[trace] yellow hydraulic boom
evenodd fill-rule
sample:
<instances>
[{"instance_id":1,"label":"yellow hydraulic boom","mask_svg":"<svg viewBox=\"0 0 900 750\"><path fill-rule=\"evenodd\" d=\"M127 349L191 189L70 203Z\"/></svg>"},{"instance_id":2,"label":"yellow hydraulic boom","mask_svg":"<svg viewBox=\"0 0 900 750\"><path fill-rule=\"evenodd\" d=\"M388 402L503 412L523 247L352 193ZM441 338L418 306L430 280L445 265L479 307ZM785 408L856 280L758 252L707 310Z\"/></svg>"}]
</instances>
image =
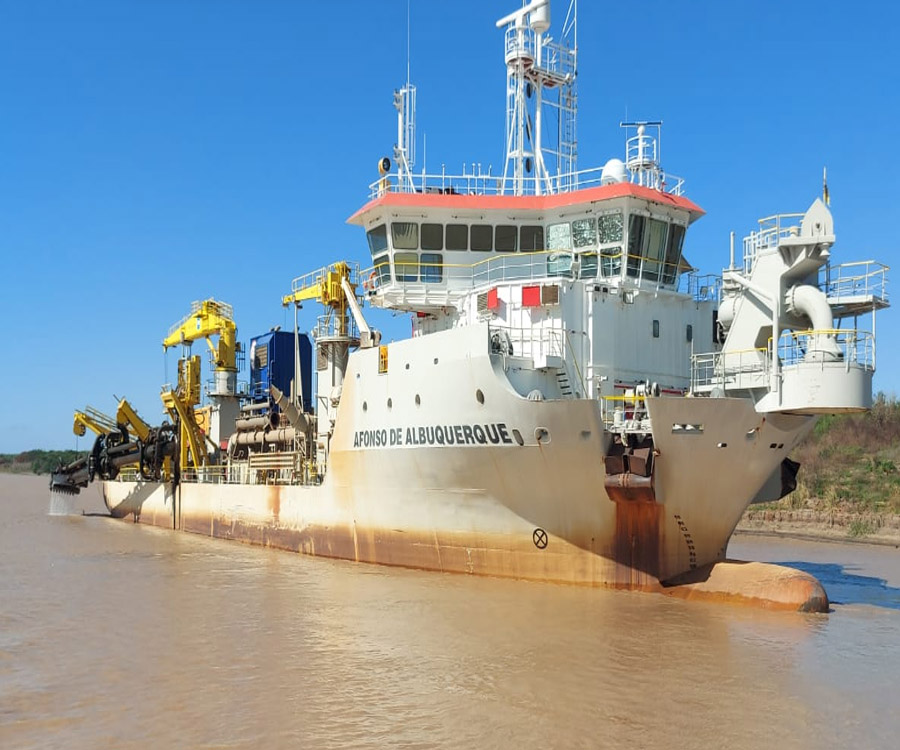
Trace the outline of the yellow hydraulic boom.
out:
<instances>
[{"instance_id":1,"label":"yellow hydraulic boom","mask_svg":"<svg viewBox=\"0 0 900 750\"><path fill-rule=\"evenodd\" d=\"M209 457L205 447L205 438L195 418L194 408L200 401L200 358L198 354L186 359L182 358L178 363L178 384L175 390L164 390L160 396L164 406L172 420L180 425L180 465L182 469L191 466L201 466L209 464Z\"/></svg>"},{"instance_id":2,"label":"yellow hydraulic boom","mask_svg":"<svg viewBox=\"0 0 900 750\"><path fill-rule=\"evenodd\" d=\"M116 430L117 426L116 421L107 415L92 407L88 406L82 411L74 411L73 431L76 436L85 436L86 430L89 429L97 435L107 434Z\"/></svg>"},{"instance_id":3,"label":"yellow hydraulic boom","mask_svg":"<svg viewBox=\"0 0 900 750\"><path fill-rule=\"evenodd\" d=\"M343 286L343 280L349 282L351 271L350 266L345 262L341 261L305 275L294 280L291 293L282 297L282 304L286 307L293 304L299 307L304 301L313 300L333 310L337 317L336 333L341 336L347 335L348 319L348 302Z\"/></svg>"},{"instance_id":4,"label":"yellow hydraulic boom","mask_svg":"<svg viewBox=\"0 0 900 750\"><path fill-rule=\"evenodd\" d=\"M163 341L164 350L179 345L189 345L194 341L202 338L206 340L211 351L216 369L222 371L237 372L236 357L236 325L233 319L233 308L229 304L211 299L192 302L191 313L170 329L169 333ZM212 336L218 336L218 345L213 345Z\"/></svg>"},{"instance_id":5,"label":"yellow hydraulic boom","mask_svg":"<svg viewBox=\"0 0 900 750\"><path fill-rule=\"evenodd\" d=\"M130 426L138 439L146 443L151 431L151 427L140 417L127 400L123 398L118 405L116 415L116 422L120 425Z\"/></svg>"}]
</instances>

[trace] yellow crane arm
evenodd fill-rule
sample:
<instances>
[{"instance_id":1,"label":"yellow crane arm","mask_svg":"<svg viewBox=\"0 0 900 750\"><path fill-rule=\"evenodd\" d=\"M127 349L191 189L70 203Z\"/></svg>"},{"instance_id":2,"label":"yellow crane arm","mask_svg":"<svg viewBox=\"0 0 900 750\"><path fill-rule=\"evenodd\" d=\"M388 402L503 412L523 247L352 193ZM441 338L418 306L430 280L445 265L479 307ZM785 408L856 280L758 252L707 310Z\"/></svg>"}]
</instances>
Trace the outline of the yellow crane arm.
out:
<instances>
[{"instance_id":1,"label":"yellow crane arm","mask_svg":"<svg viewBox=\"0 0 900 750\"><path fill-rule=\"evenodd\" d=\"M318 300L322 305L334 308L344 309L345 304L344 292L342 288L342 279L350 279L350 266L345 262L338 262L305 275L294 280L291 293L282 297L283 307L309 300Z\"/></svg>"},{"instance_id":2,"label":"yellow crane arm","mask_svg":"<svg viewBox=\"0 0 900 750\"><path fill-rule=\"evenodd\" d=\"M162 342L164 349L183 344L188 344L200 339L206 339L214 356L216 369L236 372L236 338L237 330L233 318L233 311L230 305L213 299L194 302L190 314L174 326ZM214 346L211 336L219 336L218 344Z\"/></svg>"},{"instance_id":3,"label":"yellow crane arm","mask_svg":"<svg viewBox=\"0 0 900 750\"><path fill-rule=\"evenodd\" d=\"M131 427L138 439L145 442L148 438L150 434L150 426L140 418L136 412L126 399L122 398L117 406L116 419L117 423Z\"/></svg>"},{"instance_id":4,"label":"yellow crane arm","mask_svg":"<svg viewBox=\"0 0 900 750\"><path fill-rule=\"evenodd\" d=\"M87 428L98 435L107 434L117 429L115 420L99 411L88 406L84 411L74 411L73 431L76 436L85 436Z\"/></svg>"}]
</instances>

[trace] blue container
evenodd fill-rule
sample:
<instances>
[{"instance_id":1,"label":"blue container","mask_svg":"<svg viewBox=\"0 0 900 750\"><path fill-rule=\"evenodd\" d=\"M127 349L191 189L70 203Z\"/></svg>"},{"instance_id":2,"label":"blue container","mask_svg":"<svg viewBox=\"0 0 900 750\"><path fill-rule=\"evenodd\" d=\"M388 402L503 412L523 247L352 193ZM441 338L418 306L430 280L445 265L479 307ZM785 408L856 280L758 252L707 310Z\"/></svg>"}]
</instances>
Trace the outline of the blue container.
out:
<instances>
[{"instance_id":1,"label":"blue container","mask_svg":"<svg viewBox=\"0 0 900 750\"><path fill-rule=\"evenodd\" d=\"M261 402L270 399L269 385L273 385L288 397L291 392L291 382L294 377L295 360L294 353L294 333L286 331L273 331L250 339L250 394L253 402ZM299 339L300 362L302 380L301 394L305 411L312 412L312 348L309 335L301 333Z\"/></svg>"}]
</instances>

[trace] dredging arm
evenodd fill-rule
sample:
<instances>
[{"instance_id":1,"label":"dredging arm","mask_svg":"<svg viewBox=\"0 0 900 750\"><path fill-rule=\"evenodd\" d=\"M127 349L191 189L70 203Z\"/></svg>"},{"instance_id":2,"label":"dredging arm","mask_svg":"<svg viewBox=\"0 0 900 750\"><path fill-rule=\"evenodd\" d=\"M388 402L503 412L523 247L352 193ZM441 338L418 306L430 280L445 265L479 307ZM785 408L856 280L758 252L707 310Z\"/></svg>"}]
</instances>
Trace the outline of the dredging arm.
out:
<instances>
[{"instance_id":1,"label":"dredging arm","mask_svg":"<svg viewBox=\"0 0 900 750\"><path fill-rule=\"evenodd\" d=\"M67 465L61 466L51 475L50 486L51 492L61 492L75 495L97 477L103 480L114 479L123 467L137 464L141 478L151 481L157 481L165 477L169 459L176 455L178 442L175 426L165 423L155 428L148 428L144 439L130 439L127 429L121 425L115 430L98 434L90 454Z\"/></svg>"}]
</instances>

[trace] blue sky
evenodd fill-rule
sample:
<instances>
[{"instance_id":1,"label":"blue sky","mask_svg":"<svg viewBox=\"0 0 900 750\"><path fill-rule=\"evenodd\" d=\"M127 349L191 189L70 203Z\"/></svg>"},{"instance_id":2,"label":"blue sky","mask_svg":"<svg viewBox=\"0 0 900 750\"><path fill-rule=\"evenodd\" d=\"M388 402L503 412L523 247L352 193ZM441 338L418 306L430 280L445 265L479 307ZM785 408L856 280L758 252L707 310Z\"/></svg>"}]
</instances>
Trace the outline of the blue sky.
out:
<instances>
[{"instance_id":1,"label":"blue sky","mask_svg":"<svg viewBox=\"0 0 900 750\"><path fill-rule=\"evenodd\" d=\"M5 348L0 453L39 447L74 447L71 412L88 404L113 412L115 395L129 397L148 421L160 421L159 386L175 377L176 350L164 358L160 339L195 299L213 296L234 305L241 340L292 321L279 304L293 277L340 258L366 262L365 236L344 220L365 201L378 157L390 154L397 133L391 94L406 76L406 0L376 0L321 3L266 0L89 0L66 2L0 1L0 328ZM686 179L687 194L708 212L687 235L686 256L705 271L718 272L727 262L729 230L743 237L763 215L804 210L821 191L822 166L827 164L836 230L835 262L872 258L897 264L897 123L900 118L900 55L895 39L900 10L887 2L671 2L619 3L581 0L579 11L579 167L597 166L624 151L619 119L663 119L663 166ZM411 0L411 72L418 89L418 130L426 135L429 172L475 162L502 168L505 75L497 19L518 6L516 0ZM897 392L900 343L893 309L879 315L876 389ZM409 333L408 320L382 315L375 320L391 339ZM563 19L565 1L555 0L553 32Z\"/></svg>"}]
</instances>

